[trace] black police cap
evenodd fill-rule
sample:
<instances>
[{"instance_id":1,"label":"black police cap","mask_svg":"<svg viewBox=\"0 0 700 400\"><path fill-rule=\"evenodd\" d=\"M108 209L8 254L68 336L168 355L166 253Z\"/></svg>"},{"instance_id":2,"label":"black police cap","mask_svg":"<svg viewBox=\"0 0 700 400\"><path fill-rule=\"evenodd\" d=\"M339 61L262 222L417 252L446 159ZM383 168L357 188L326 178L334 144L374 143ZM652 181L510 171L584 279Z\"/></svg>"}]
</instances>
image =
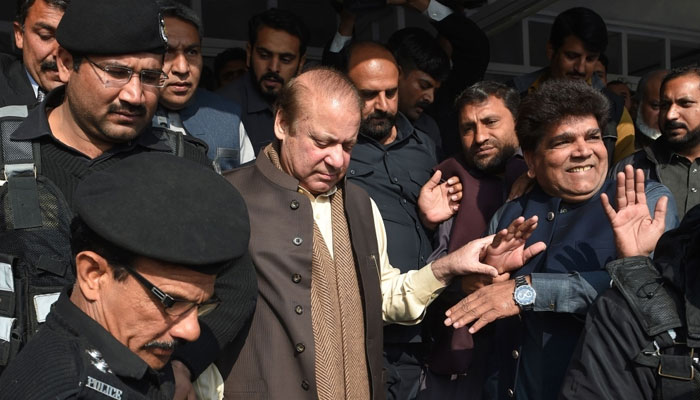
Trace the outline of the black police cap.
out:
<instances>
[{"instance_id":1,"label":"black police cap","mask_svg":"<svg viewBox=\"0 0 700 400\"><path fill-rule=\"evenodd\" d=\"M247 250L250 233L248 214L244 201L236 189L222 177L197 163L170 154L151 152L131 156L102 171L87 176L77 187L74 198L76 212L88 227L110 243L139 255L170 263L182 265L204 273L214 274L219 272L227 263L244 255Z\"/></svg>"},{"instance_id":2,"label":"black police cap","mask_svg":"<svg viewBox=\"0 0 700 400\"><path fill-rule=\"evenodd\" d=\"M163 20L159 12L159 8L153 0L72 0L68 7L57 28L56 37L59 44L68 51L79 54L95 54L114 55L144 52L161 54L165 53L167 41Z\"/></svg>"}]
</instances>

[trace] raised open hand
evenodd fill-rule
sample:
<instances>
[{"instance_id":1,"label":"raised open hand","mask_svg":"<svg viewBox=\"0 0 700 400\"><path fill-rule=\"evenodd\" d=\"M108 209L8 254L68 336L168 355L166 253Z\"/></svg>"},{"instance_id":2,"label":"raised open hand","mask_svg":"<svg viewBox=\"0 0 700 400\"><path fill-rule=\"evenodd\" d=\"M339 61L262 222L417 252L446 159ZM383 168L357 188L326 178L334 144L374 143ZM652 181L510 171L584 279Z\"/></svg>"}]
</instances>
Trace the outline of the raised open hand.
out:
<instances>
[{"instance_id":1,"label":"raised open hand","mask_svg":"<svg viewBox=\"0 0 700 400\"><path fill-rule=\"evenodd\" d=\"M543 242L538 242L526 248L525 243L537 227L539 217L535 216L526 219L522 216L515 219L507 228L497 232L492 243L484 249L481 260L485 264L493 266L498 270L499 274L516 270L521 267L534 256L545 250L547 245Z\"/></svg>"},{"instance_id":2,"label":"raised open hand","mask_svg":"<svg viewBox=\"0 0 700 400\"><path fill-rule=\"evenodd\" d=\"M418 204L421 221L426 228L433 229L440 223L448 219L454 215L458 209L460 201L462 197L462 186L458 177L452 177L441 183L442 172L438 169L421 189L417 203Z\"/></svg>"},{"instance_id":3,"label":"raised open hand","mask_svg":"<svg viewBox=\"0 0 700 400\"><path fill-rule=\"evenodd\" d=\"M617 212L612 206L606 194L601 194L601 202L612 226L615 236L615 241L619 257L648 256L654 249L658 240L664 232L668 199L665 195L659 199L655 207L654 218L651 217L646 200L644 178L644 172L640 169L634 170L631 165L627 165L624 172L617 173L617 190L616 194Z\"/></svg>"}]
</instances>

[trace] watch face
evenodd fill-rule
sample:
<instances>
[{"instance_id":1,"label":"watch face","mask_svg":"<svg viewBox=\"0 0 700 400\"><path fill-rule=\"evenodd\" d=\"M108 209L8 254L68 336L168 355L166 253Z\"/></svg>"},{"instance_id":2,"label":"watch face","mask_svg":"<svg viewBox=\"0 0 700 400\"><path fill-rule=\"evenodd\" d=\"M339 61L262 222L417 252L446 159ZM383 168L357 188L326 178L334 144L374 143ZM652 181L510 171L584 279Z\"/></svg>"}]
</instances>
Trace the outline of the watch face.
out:
<instances>
[{"instance_id":1,"label":"watch face","mask_svg":"<svg viewBox=\"0 0 700 400\"><path fill-rule=\"evenodd\" d=\"M522 306L526 306L529 305L534 304L535 300L535 292L533 288L529 285L525 285L516 288L514 294L514 298L517 303Z\"/></svg>"}]
</instances>

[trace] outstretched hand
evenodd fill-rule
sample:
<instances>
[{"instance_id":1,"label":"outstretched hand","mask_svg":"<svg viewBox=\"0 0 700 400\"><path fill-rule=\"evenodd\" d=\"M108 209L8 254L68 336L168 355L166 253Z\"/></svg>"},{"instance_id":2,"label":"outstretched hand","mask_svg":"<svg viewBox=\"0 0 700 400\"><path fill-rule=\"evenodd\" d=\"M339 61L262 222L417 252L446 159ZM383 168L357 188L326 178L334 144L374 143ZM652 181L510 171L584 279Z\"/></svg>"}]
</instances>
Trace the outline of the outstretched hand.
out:
<instances>
[{"instance_id":1,"label":"outstretched hand","mask_svg":"<svg viewBox=\"0 0 700 400\"><path fill-rule=\"evenodd\" d=\"M462 186L458 177L452 177L441 183L442 172L438 169L421 189L418 200L419 215L424 226L429 229L435 229L438 224L450 218L457 212L462 195Z\"/></svg>"},{"instance_id":2,"label":"outstretched hand","mask_svg":"<svg viewBox=\"0 0 700 400\"><path fill-rule=\"evenodd\" d=\"M473 240L458 249L435 261L431 265L434 276L441 282L446 285L450 282L453 277L458 276L472 274L482 274L495 277L499 274L493 266L482 263L480 259L486 247L493 242L494 234L486 237Z\"/></svg>"},{"instance_id":3,"label":"outstretched hand","mask_svg":"<svg viewBox=\"0 0 700 400\"><path fill-rule=\"evenodd\" d=\"M517 315L520 311L513 298L515 282L512 278L508 280L497 282L479 289L462 300L446 311L445 316L444 324L456 328L462 327L474 322L469 329L470 333L474 334L483 327L498 319L505 318L510 316Z\"/></svg>"},{"instance_id":4,"label":"outstretched hand","mask_svg":"<svg viewBox=\"0 0 700 400\"><path fill-rule=\"evenodd\" d=\"M536 228L538 223L538 216L533 216L527 219L521 216L517 218L506 228L496 233L493 242L485 248L481 259L483 263L493 266L498 270L499 274L516 270L521 267L533 257L546 249L546 244L543 242L536 242L525 249L525 244Z\"/></svg>"},{"instance_id":5,"label":"outstretched hand","mask_svg":"<svg viewBox=\"0 0 700 400\"><path fill-rule=\"evenodd\" d=\"M606 194L601 194L601 202L611 224L615 237L615 241L619 257L648 256L654 249L658 240L664 232L668 199L665 195L659 199L655 207L654 218L651 217L646 201L644 178L644 172L640 169L634 170L631 165L627 165L624 172L617 173L617 189L616 193L617 211L612 207Z\"/></svg>"}]
</instances>

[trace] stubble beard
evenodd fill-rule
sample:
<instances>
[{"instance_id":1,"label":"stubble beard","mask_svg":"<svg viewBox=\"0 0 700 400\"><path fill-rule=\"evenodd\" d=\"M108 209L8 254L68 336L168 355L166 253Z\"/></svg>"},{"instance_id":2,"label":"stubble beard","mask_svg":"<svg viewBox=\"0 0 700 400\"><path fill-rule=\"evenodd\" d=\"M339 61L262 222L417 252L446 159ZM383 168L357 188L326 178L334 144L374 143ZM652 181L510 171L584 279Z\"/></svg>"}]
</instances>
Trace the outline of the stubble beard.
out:
<instances>
[{"instance_id":1,"label":"stubble beard","mask_svg":"<svg viewBox=\"0 0 700 400\"><path fill-rule=\"evenodd\" d=\"M496 175L504 172L508 161L516 152L516 146L508 145L502 148L497 154L492 157L485 159L479 159L470 154L466 155L467 164L484 173L490 175Z\"/></svg>"}]
</instances>

